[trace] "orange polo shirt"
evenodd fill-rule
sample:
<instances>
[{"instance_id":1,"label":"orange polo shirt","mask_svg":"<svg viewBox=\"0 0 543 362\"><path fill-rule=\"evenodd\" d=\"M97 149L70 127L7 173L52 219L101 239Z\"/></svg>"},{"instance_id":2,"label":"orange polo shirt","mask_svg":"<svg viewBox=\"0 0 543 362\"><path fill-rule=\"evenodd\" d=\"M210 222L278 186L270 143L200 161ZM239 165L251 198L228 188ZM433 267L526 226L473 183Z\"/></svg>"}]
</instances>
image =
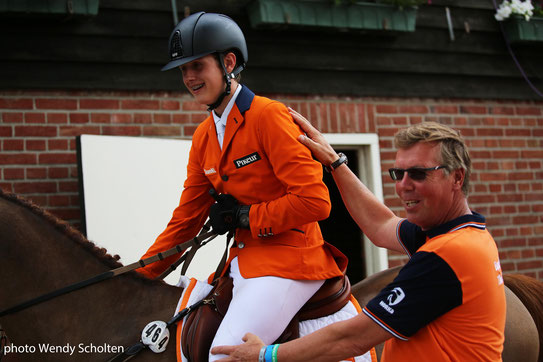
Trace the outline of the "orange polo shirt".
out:
<instances>
[{"instance_id":1,"label":"orange polo shirt","mask_svg":"<svg viewBox=\"0 0 543 362\"><path fill-rule=\"evenodd\" d=\"M476 213L466 215L426 232L404 219L398 226L398 238L410 258L395 280L384 289L362 311L394 336L385 343L382 360L398 362L405 361L500 361L503 348L506 308L504 287L496 243L486 229L484 217Z\"/></svg>"}]
</instances>

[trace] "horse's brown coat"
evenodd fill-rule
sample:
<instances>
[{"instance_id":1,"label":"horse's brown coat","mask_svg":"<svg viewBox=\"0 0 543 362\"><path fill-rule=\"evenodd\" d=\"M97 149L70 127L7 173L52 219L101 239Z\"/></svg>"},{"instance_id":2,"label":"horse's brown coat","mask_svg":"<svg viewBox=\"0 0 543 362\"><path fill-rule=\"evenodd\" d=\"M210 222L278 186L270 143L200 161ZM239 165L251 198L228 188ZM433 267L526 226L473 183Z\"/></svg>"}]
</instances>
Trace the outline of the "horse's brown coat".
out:
<instances>
[{"instance_id":1,"label":"horse's brown coat","mask_svg":"<svg viewBox=\"0 0 543 362\"><path fill-rule=\"evenodd\" d=\"M138 341L141 330L150 320L169 320L180 295L180 289L158 282L149 281L132 272L1 318L0 325L6 330L11 342L18 346L43 344L47 343L57 346L69 344L77 347L79 343L96 345L129 346ZM87 240L77 231L36 206L22 200L13 195L6 195L0 190L0 281L0 311L42 294L120 266L116 259L108 255L105 251ZM538 337L543 335L528 312L537 313L536 321L541 328L542 319L543 283L529 277L531 284L522 279L513 290L523 296L519 299L507 289L507 318L503 362L536 361L540 343ZM395 267L371 276L353 286L352 293L363 306L397 275L400 267ZM35 353L22 356L6 355L2 361L18 360L31 361L94 360L105 361L113 354L101 354L73 356L66 354L45 354ZM156 355L149 351L143 352L133 360L176 361L174 335L166 352ZM512 278L505 277L506 287L513 283ZM521 300L527 305L532 301L527 310Z\"/></svg>"}]
</instances>

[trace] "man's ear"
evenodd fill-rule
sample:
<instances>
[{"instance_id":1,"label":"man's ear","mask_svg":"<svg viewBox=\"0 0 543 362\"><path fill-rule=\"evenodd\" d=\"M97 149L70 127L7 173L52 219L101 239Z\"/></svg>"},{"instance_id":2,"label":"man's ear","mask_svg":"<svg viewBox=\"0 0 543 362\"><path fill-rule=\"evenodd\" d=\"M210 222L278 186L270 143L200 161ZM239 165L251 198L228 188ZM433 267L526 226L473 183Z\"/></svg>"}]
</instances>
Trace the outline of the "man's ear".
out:
<instances>
[{"instance_id":1,"label":"man's ear","mask_svg":"<svg viewBox=\"0 0 543 362\"><path fill-rule=\"evenodd\" d=\"M460 190L462 187L464 182L465 174L465 170L462 168L458 168L460 169L456 169L453 171L454 183L455 189L457 186Z\"/></svg>"},{"instance_id":2,"label":"man's ear","mask_svg":"<svg viewBox=\"0 0 543 362\"><path fill-rule=\"evenodd\" d=\"M230 73L234 70L236 63L237 58L234 52L229 52L224 55L224 64L226 69L228 73Z\"/></svg>"}]
</instances>

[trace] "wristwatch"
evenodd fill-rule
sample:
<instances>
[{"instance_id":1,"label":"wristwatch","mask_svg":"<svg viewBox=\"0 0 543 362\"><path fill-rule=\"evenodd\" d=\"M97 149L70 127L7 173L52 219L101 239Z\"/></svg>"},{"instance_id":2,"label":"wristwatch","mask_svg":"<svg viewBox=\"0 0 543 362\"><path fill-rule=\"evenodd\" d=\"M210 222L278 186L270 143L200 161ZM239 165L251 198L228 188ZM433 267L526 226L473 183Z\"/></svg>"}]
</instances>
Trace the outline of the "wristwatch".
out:
<instances>
[{"instance_id":1,"label":"wristwatch","mask_svg":"<svg viewBox=\"0 0 543 362\"><path fill-rule=\"evenodd\" d=\"M345 163L346 165L348 164L348 160L346 155L340 152L341 153L338 153L339 158L335 161L330 164L329 166L325 166L325 170L330 173L340 166L341 164Z\"/></svg>"}]
</instances>

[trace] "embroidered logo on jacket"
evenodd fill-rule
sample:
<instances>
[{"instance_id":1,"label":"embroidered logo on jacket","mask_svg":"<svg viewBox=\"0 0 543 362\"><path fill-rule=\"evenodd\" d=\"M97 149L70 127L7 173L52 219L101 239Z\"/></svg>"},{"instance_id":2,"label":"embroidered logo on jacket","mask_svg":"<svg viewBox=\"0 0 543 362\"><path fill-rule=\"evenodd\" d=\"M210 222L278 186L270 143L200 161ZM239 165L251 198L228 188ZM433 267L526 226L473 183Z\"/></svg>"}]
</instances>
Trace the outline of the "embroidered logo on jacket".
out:
<instances>
[{"instance_id":1,"label":"embroidered logo on jacket","mask_svg":"<svg viewBox=\"0 0 543 362\"><path fill-rule=\"evenodd\" d=\"M261 160L261 159L260 155L256 152L255 152L251 154L235 160L234 161L235 166L239 169L240 168L248 165L257 161Z\"/></svg>"},{"instance_id":2,"label":"embroidered logo on jacket","mask_svg":"<svg viewBox=\"0 0 543 362\"><path fill-rule=\"evenodd\" d=\"M204 168L204 173L207 175L215 174L216 172L217 171L213 168L207 169Z\"/></svg>"}]
</instances>

